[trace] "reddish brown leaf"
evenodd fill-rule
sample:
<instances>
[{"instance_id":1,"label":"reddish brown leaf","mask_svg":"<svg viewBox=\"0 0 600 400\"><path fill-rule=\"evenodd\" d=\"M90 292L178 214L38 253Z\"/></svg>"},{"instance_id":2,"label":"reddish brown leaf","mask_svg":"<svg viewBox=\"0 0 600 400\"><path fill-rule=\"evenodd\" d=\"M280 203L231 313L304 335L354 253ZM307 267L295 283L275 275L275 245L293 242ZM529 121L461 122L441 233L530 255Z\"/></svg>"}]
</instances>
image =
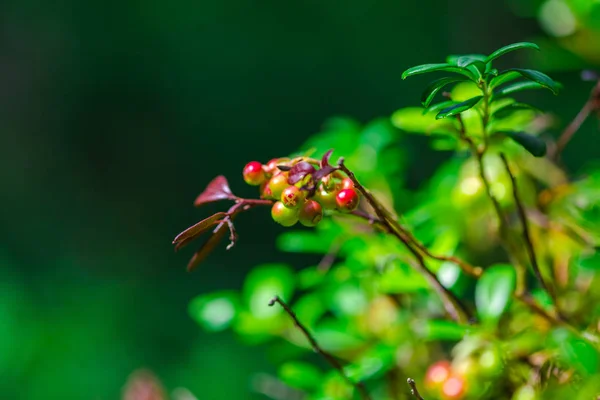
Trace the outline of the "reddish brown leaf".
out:
<instances>
[{"instance_id":1,"label":"reddish brown leaf","mask_svg":"<svg viewBox=\"0 0 600 400\"><path fill-rule=\"evenodd\" d=\"M172 244L176 244L176 250L177 250L209 229L213 226L221 222L223 218L228 215L224 212L219 212L201 221L185 230L175 237Z\"/></svg>"},{"instance_id":2,"label":"reddish brown leaf","mask_svg":"<svg viewBox=\"0 0 600 400\"><path fill-rule=\"evenodd\" d=\"M198 207L204 204L220 200L227 200L225 199L235 200L237 197L232 193L227 180L224 176L220 175L215 178L210 182L202 193L198 196L194 202L194 205Z\"/></svg>"},{"instance_id":3,"label":"reddish brown leaf","mask_svg":"<svg viewBox=\"0 0 600 400\"><path fill-rule=\"evenodd\" d=\"M329 162L331 156L333 152L333 149L328 150L323 156L320 164L321 168L323 168L330 165Z\"/></svg>"},{"instance_id":4,"label":"reddish brown leaf","mask_svg":"<svg viewBox=\"0 0 600 400\"><path fill-rule=\"evenodd\" d=\"M305 161L303 161L296 164L291 168L289 172L288 183L291 185L295 184L303 179L306 175L311 174L315 172L315 168L309 163Z\"/></svg>"},{"instance_id":5,"label":"reddish brown leaf","mask_svg":"<svg viewBox=\"0 0 600 400\"><path fill-rule=\"evenodd\" d=\"M322 168L321 169L316 171L313 175L313 180L318 181L336 170L336 168L331 166L332 165L327 165Z\"/></svg>"},{"instance_id":6,"label":"reddish brown leaf","mask_svg":"<svg viewBox=\"0 0 600 400\"><path fill-rule=\"evenodd\" d=\"M228 231L226 222L223 222L217 226L212 235L204 244L194 255L189 262L187 266L187 271L189 272L193 270L210 254L223 238Z\"/></svg>"}]
</instances>

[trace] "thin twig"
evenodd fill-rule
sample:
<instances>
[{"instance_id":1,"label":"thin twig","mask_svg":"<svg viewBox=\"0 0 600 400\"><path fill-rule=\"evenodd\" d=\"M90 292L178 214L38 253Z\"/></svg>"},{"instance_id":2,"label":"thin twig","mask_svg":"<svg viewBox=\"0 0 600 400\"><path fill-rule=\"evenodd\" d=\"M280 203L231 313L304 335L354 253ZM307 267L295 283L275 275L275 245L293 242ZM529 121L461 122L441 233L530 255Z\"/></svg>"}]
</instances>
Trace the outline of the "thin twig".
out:
<instances>
[{"instance_id":1,"label":"thin twig","mask_svg":"<svg viewBox=\"0 0 600 400\"><path fill-rule=\"evenodd\" d=\"M469 320L469 314L466 308L455 295L443 286L434 273L429 270L426 265L422 255L419 251L405 234L404 230L396 220L391 215L357 179L353 172L346 167L344 163L344 159L340 158L338 162L338 166L353 182L355 186L361 193L375 211L379 219L389 232L399 239L412 254L417 262L411 264L428 282L438 294L441 298L445 308L448 313L455 321L465 323Z\"/></svg>"},{"instance_id":2,"label":"thin twig","mask_svg":"<svg viewBox=\"0 0 600 400\"><path fill-rule=\"evenodd\" d=\"M499 154L504 164L504 166L511 180L513 196L521 223L523 236L532 267L536 277L544 289L551 297L555 306L558 309L556 296L554 291L544 280L541 273L537 259L533 242L531 238L528 221L524 206L519 193L516 179L511 169L505 154L501 153Z\"/></svg>"},{"instance_id":3,"label":"thin twig","mask_svg":"<svg viewBox=\"0 0 600 400\"><path fill-rule=\"evenodd\" d=\"M410 378L408 378L407 381L408 385L410 386L412 395L418 400L424 400L422 396L420 394L416 386L414 379Z\"/></svg>"},{"instance_id":4,"label":"thin twig","mask_svg":"<svg viewBox=\"0 0 600 400\"><path fill-rule=\"evenodd\" d=\"M600 79L598 81L592 90L588 99L582 108L568 126L566 127L557 141L551 158L555 160L559 159L561 153L572 138L592 112L600 110Z\"/></svg>"},{"instance_id":5,"label":"thin twig","mask_svg":"<svg viewBox=\"0 0 600 400\"><path fill-rule=\"evenodd\" d=\"M290 317L294 322L295 326L300 330L309 342L314 351L324 357L327 362L340 373L341 377L350 385L356 389L364 400L370 400L371 398L362 382L355 382L349 377L346 374L343 367L337 359L329 353L322 349L314 337L302 323L300 322L295 313L279 296L275 296L267 305L272 306L278 303Z\"/></svg>"}]
</instances>

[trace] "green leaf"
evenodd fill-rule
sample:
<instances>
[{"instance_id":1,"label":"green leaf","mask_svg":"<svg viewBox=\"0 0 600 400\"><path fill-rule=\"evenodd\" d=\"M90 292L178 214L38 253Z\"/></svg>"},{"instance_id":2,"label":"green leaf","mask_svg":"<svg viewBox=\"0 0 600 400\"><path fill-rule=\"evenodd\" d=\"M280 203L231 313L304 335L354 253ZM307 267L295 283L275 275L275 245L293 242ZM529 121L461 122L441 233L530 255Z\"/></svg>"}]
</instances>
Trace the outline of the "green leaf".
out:
<instances>
[{"instance_id":1,"label":"green leaf","mask_svg":"<svg viewBox=\"0 0 600 400\"><path fill-rule=\"evenodd\" d=\"M437 119L441 119L459 114L475 106L484 96L477 96L467 100L446 108L441 110L435 117Z\"/></svg>"},{"instance_id":2,"label":"green leaf","mask_svg":"<svg viewBox=\"0 0 600 400\"><path fill-rule=\"evenodd\" d=\"M458 132L453 120L437 121L433 115L429 114L423 115L421 108L410 107L401 109L393 113L391 117L392 124L398 128L410 133L433 134L455 134Z\"/></svg>"},{"instance_id":3,"label":"green leaf","mask_svg":"<svg viewBox=\"0 0 600 400\"><path fill-rule=\"evenodd\" d=\"M485 321L497 321L507 308L516 285L516 274L513 266L506 264L498 264L487 269L476 284L475 291L475 302L480 318Z\"/></svg>"},{"instance_id":4,"label":"green leaf","mask_svg":"<svg viewBox=\"0 0 600 400\"><path fill-rule=\"evenodd\" d=\"M600 365L600 355L597 349L587 341L574 335L564 328L559 328L552 332L551 338L557 343L560 349L560 353L567 363L576 368L578 372L585 376L593 375L599 371Z\"/></svg>"},{"instance_id":5,"label":"green leaf","mask_svg":"<svg viewBox=\"0 0 600 400\"><path fill-rule=\"evenodd\" d=\"M504 87L497 90L493 92L493 97L496 98L525 90L540 89L544 89L544 86L532 81L526 81L522 82L518 82Z\"/></svg>"},{"instance_id":6,"label":"green leaf","mask_svg":"<svg viewBox=\"0 0 600 400\"><path fill-rule=\"evenodd\" d=\"M510 69L509 72L516 72L520 74L531 81L535 82L548 89L552 91L556 95L559 91L562 86L547 75L539 71L528 69Z\"/></svg>"},{"instance_id":7,"label":"green leaf","mask_svg":"<svg viewBox=\"0 0 600 400\"><path fill-rule=\"evenodd\" d=\"M448 100L446 101L440 102L423 109L422 115L424 115L430 113L436 113L440 110L459 103L458 101Z\"/></svg>"},{"instance_id":8,"label":"green leaf","mask_svg":"<svg viewBox=\"0 0 600 400\"><path fill-rule=\"evenodd\" d=\"M309 390L318 386L322 379L322 372L311 364L303 362L293 361L282 364L278 371L278 375L281 380L288 385L295 388Z\"/></svg>"},{"instance_id":9,"label":"green leaf","mask_svg":"<svg viewBox=\"0 0 600 400\"><path fill-rule=\"evenodd\" d=\"M447 64L424 64L410 68L403 72L402 77L403 80L411 76L427 73L439 71L451 72L461 74L474 81L474 77L467 69Z\"/></svg>"},{"instance_id":10,"label":"green leaf","mask_svg":"<svg viewBox=\"0 0 600 400\"><path fill-rule=\"evenodd\" d=\"M494 89L499 86L505 83L512 81L521 77L521 74L517 72L513 71L503 71L501 74L495 77L491 80L489 85L490 89Z\"/></svg>"},{"instance_id":11,"label":"green leaf","mask_svg":"<svg viewBox=\"0 0 600 400\"><path fill-rule=\"evenodd\" d=\"M236 316L239 309L239 295L235 292L224 291L198 296L191 301L188 308L189 313L193 319L197 321L205 330L214 332L221 331L229 327Z\"/></svg>"},{"instance_id":12,"label":"green leaf","mask_svg":"<svg viewBox=\"0 0 600 400\"><path fill-rule=\"evenodd\" d=\"M441 78L430 83L426 88L422 94L421 101L424 107L429 107L435 95L447 85L453 83L467 80L466 78L458 76L453 77L447 77Z\"/></svg>"},{"instance_id":13,"label":"green leaf","mask_svg":"<svg viewBox=\"0 0 600 400\"><path fill-rule=\"evenodd\" d=\"M282 264L266 264L255 267L248 275L244 283L243 291L244 299L252 315L259 319L271 317L280 313L280 307L269 307L268 303L276 294L286 301L290 301L294 288L294 275L292 270L289 266Z\"/></svg>"},{"instance_id":14,"label":"green leaf","mask_svg":"<svg viewBox=\"0 0 600 400\"><path fill-rule=\"evenodd\" d=\"M498 132L510 137L514 141L519 144L529 152L536 157L543 157L546 153L547 149L546 144L542 139L537 136L532 135L524 132L515 132L508 131L504 132Z\"/></svg>"},{"instance_id":15,"label":"green leaf","mask_svg":"<svg viewBox=\"0 0 600 400\"><path fill-rule=\"evenodd\" d=\"M464 59L468 58L474 60L482 62L486 62L485 61L487 57L485 55L481 54L468 54L466 55L451 55L446 58L446 62L449 64L454 65L458 65L460 59Z\"/></svg>"},{"instance_id":16,"label":"green leaf","mask_svg":"<svg viewBox=\"0 0 600 400\"><path fill-rule=\"evenodd\" d=\"M589 270L600 270L600 252L597 252L589 256L581 257L579 261L579 266L582 268Z\"/></svg>"},{"instance_id":17,"label":"green leaf","mask_svg":"<svg viewBox=\"0 0 600 400\"><path fill-rule=\"evenodd\" d=\"M416 327L420 335L424 340L435 341L455 341L463 339L463 338L470 328L470 327L464 325L460 325L453 321L441 320L430 320L419 326Z\"/></svg>"},{"instance_id":18,"label":"green leaf","mask_svg":"<svg viewBox=\"0 0 600 400\"><path fill-rule=\"evenodd\" d=\"M307 253L326 254L331 247L331 240L327 240L320 235L312 231L290 231L282 234L277 237L276 244L279 250L292 253Z\"/></svg>"},{"instance_id":19,"label":"green leaf","mask_svg":"<svg viewBox=\"0 0 600 400\"><path fill-rule=\"evenodd\" d=\"M537 113L542 113L541 110L531 105L525 103L513 102L514 103L507 104L499 108L492 113L492 117L501 118L505 117L515 111L522 110L531 110Z\"/></svg>"},{"instance_id":20,"label":"green leaf","mask_svg":"<svg viewBox=\"0 0 600 400\"><path fill-rule=\"evenodd\" d=\"M537 50L540 50L538 45L528 42L520 42L505 46L495 51L491 55L490 54L484 62L488 63L510 52L517 50L529 48Z\"/></svg>"}]
</instances>

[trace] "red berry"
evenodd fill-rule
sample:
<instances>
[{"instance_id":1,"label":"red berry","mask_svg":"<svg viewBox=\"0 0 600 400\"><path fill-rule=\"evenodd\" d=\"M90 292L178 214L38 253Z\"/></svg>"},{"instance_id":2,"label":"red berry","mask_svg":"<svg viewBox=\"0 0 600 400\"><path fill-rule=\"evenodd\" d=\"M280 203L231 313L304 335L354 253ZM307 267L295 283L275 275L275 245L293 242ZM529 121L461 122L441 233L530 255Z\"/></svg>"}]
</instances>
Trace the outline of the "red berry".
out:
<instances>
[{"instance_id":1,"label":"red berry","mask_svg":"<svg viewBox=\"0 0 600 400\"><path fill-rule=\"evenodd\" d=\"M352 180L349 178L344 178L341 183L341 188L344 189L352 189L354 188L354 184Z\"/></svg>"},{"instance_id":2,"label":"red berry","mask_svg":"<svg viewBox=\"0 0 600 400\"><path fill-rule=\"evenodd\" d=\"M323 215L323 211L321 205L317 201L309 199L303 204L298 213L300 223L305 226L310 227L316 226L322 219Z\"/></svg>"},{"instance_id":3,"label":"red berry","mask_svg":"<svg viewBox=\"0 0 600 400\"><path fill-rule=\"evenodd\" d=\"M459 375L453 374L443 383L442 390L442 400L458 400L462 399L465 394L466 388L466 383L464 379Z\"/></svg>"},{"instance_id":4,"label":"red berry","mask_svg":"<svg viewBox=\"0 0 600 400\"><path fill-rule=\"evenodd\" d=\"M298 214L297 210L291 209L284 206L282 202L278 201L273 206L271 211L271 215L274 221L286 227L293 226L298 220Z\"/></svg>"},{"instance_id":5,"label":"red berry","mask_svg":"<svg viewBox=\"0 0 600 400\"><path fill-rule=\"evenodd\" d=\"M301 206L305 197L303 191L299 188L295 186L289 186L284 189L281 195L281 201L285 207L294 209Z\"/></svg>"},{"instance_id":6,"label":"red berry","mask_svg":"<svg viewBox=\"0 0 600 400\"><path fill-rule=\"evenodd\" d=\"M430 389L437 389L441 388L445 381L450 377L451 373L451 366L450 362L446 361L438 361L430 366L427 371L425 378L425 385Z\"/></svg>"},{"instance_id":7,"label":"red berry","mask_svg":"<svg viewBox=\"0 0 600 400\"><path fill-rule=\"evenodd\" d=\"M247 164L246 165L243 170L243 177L246 183L253 186L258 186L266 180L266 176L263 170L262 164L256 161L252 161Z\"/></svg>"},{"instance_id":8,"label":"red berry","mask_svg":"<svg viewBox=\"0 0 600 400\"><path fill-rule=\"evenodd\" d=\"M353 189L349 188L350 189L343 189L338 192L336 198L336 202L338 210L342 212L352 212L358 207L359 203L359 196L357 192Z\"/></svg>"},{"instance_id":9,"label":"red berry","mask_svg":"<svg viewBox=\"0 0 600 400\"><path fill-rule=\"evenodd\" d=\"M288 173L278 173L271 178L268 184L271 194L272 198L279 200L284 189L286 189L289 185L287 182L288 177Z\"/></svg>"}]
</instances>

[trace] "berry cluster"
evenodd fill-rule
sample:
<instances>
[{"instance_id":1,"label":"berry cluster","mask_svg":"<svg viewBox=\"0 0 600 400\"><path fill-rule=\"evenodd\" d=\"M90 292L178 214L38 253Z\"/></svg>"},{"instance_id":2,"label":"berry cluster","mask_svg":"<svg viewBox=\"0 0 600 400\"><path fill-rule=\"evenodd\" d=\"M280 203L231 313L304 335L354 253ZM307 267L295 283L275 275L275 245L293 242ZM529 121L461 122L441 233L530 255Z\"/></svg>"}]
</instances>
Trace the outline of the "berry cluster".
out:
<instances>
[{"instance_id":1,"label":"berry cluster","mask_svg":"<svg viewBox=\"0 0 600 400\"><path fill-rule=\"evenodd\" d=\"M289 227L299 222L305 226L314 227L321 221L325 210L349 213L357 209L360 199L359 193L355 190L353 181L349 178L342 176L341 172L329 167L329 169L317 169L320 163L315 160L279 158L270 160L266 165L256 161L249 162L243 169L243 176L246 183L253 186L259 186L261 198L275 201L271 211L272 219L283 226Z\"/></svg>"}]
</instances>

